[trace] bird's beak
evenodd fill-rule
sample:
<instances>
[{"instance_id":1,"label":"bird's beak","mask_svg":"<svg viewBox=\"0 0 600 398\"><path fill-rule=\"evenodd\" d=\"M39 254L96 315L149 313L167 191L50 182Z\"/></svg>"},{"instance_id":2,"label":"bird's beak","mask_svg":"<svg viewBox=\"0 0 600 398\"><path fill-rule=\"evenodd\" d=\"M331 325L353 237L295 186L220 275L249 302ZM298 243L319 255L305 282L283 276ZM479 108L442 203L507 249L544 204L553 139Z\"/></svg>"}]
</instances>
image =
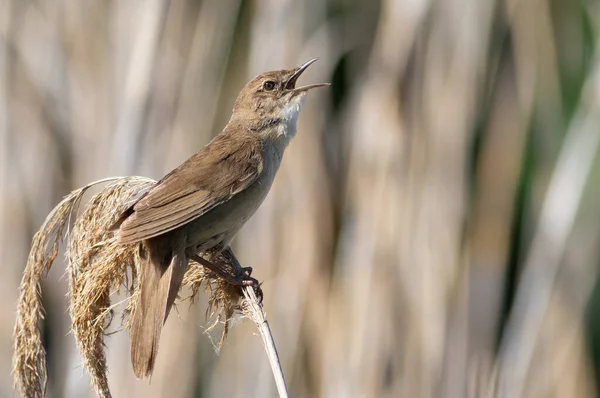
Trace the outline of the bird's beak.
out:
<instances>
[{"instance_id":1,"label":"bird's beak","mask_svg":"<svg viewBox=\"0 0 600 398\"><path fill-rule=\"evenodd\" d=\"M309 85L296 88L295 87L296 82L305 70L312 64L317 61L317 57L304 63L296 68L294 72L289 78L285 84L285 89L289 90L298 91L306 91L313 88L328 86L331 84L329 83L322 83Z\"/></svg>"}]
</instances>

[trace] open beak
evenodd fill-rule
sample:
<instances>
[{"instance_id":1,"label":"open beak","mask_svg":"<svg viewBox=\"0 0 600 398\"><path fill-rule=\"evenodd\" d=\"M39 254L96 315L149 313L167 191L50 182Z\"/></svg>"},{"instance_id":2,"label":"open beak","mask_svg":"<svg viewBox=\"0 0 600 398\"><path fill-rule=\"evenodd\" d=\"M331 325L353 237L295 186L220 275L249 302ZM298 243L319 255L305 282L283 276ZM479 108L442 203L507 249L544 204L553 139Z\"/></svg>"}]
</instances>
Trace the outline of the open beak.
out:
<instances>
[{"instance_id":1,"label":"open beak","mask_svg":"<svg viewBox=\"0 0 600 398\"><path fill-rule=\"evenodd\" d=\"M307 68L312 64L317 61L317 57L308 61L296 68L294 72L290 77L285 84L285 89L289 90L298 91L306 91L313 88L329 86L331 83L322 83L309 85L296 88L295 85L298 79Z\"/></svg>"}]
</instances>

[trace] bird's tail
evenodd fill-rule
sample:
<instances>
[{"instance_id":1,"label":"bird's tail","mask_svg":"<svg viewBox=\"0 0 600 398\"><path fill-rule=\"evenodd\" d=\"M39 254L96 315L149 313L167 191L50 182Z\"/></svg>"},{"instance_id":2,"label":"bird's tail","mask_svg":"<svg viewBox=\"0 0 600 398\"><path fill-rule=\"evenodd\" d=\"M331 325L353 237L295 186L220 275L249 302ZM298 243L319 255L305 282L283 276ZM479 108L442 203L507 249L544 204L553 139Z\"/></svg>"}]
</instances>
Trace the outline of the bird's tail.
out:
<instances>
[{"instance_id":1,"label":"bird's tail","mask_svg":"<svg viewBox=\"0 0 600 398\"><path fill-rule=\"evenodd\" d=\"M140 297L133 314L130 335L130 353L134 373L139 379L151 376L154 366L159 346L162 328L177 295L187 268L187 259L184 253L179 253L172 257L170 264L161 263L156 257L148 255L141 256L140 277Z\"/></svg>"}]
</instances>

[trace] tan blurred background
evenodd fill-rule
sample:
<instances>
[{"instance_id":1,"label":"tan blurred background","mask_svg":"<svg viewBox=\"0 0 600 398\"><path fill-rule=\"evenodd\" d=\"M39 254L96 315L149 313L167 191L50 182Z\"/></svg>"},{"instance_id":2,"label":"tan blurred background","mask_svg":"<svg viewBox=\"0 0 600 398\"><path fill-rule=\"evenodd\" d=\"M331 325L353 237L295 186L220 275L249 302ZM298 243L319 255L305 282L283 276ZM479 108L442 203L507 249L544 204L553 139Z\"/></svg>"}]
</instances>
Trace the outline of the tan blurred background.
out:
<instances>
[{"instance_id":1,"label":"tan blurred background","mask_svg":"<svg viewBox=\"0 0 600 398\"><path fill-rule=\"evenodd\" d=\"M254 267L254 276L264 281L265 303L292 397L595 397L600 375L600 285L595 282L600 258L600 162L597 156L600 132L599 2L580 0L132 0L48 1L0 0L0 265L0 397L12 397L11 372L12 333L18 285L33 234L63 195L88 182L112 175L141 175L158 178L194 153L225 125L236 93L248 79L265 70L293 67L315 56L320 59L302 78L302 82L332 81L332 87L311 92L271 194L234 242L240 262ZM235 328L218 356L206 334L205 301L190 307L182 303L168 322L152 384L135 380L130 366L127 334L119 333L106 338L113 397L276 397L276 389L254 324L245 321ZM69 331L64 263L57 262L43 287L47 316L43 328L49 357L50 397L94 396Z\"/></svg>"}]
</instances>

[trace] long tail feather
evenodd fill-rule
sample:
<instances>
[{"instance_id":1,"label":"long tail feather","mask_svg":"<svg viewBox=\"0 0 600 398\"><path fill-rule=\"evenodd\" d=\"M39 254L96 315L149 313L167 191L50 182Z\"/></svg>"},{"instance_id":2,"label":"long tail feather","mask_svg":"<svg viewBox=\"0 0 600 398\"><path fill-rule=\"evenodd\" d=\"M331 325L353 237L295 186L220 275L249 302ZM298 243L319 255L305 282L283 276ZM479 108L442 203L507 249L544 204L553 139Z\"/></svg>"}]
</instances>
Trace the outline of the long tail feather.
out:
<instances>
[{"instance_id":1,"label":"long tail feather","mask_svg":"<svg viewBox=\"0 0 600 398\"><path fill-rule=\"evenodd\" d=\"M164 265L152 260L153 256L147 256L147 260L142 263L140 300L134 312L130 335L130 351L133 368L136 377L141 378L150 377L153 371L158 351L162 329L176 297L184 277L187 265L187 260L184 253L179 253L172 257L170 264Z\"/></svg>"}]
</instances>

